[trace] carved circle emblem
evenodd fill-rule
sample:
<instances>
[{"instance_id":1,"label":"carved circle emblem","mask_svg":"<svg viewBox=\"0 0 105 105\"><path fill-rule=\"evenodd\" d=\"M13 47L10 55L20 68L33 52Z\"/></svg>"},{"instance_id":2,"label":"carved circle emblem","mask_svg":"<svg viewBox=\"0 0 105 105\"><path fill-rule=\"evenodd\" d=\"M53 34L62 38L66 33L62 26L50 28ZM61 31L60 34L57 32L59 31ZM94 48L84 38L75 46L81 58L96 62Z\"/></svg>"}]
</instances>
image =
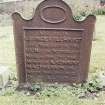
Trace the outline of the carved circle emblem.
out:
<instances>
[{"instance_id":1,"label":"carved circle emblem","mask_svg":"<svg viewBox=\"0 0 105 105\"><path fill-rule=\"evenodd\" d=\"M65 21L66 17L66 13L64 8L59 7L55 6L52 6L48 7L44 7L41 11L41 20L42 18L45 22L52 23L59 23Z\"/></svg>"}]
</instances>

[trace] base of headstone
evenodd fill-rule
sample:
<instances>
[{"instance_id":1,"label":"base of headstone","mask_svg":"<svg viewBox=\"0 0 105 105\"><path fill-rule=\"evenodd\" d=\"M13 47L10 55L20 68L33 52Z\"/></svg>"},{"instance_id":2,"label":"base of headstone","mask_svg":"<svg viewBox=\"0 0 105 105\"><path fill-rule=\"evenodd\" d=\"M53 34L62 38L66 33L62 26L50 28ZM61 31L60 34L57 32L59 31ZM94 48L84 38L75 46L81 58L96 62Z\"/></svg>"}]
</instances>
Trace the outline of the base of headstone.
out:
<instances>
[{"instance_id":1,"label":"base of headstone","mask_svg":"<svg viewBox=\"0 0 105 105\"><path fill-rule=\"evenodd\" d=\"M32 86L31 84L27 83L21 83L17 86L16 90L18 91L25 90L31 90Z\"/></svg>"},{"instance_id":2,"label":"base of headstone","mask_svg":"<svg viewBox=\"0 0 105 105\"><path fill-rule=\"evenodd\" d=\"M8 84L10 75L10 70L9 72L8 68L1 66L0 67L0 88L2 89L3 88Z\"/></svg>"}]
</instances>

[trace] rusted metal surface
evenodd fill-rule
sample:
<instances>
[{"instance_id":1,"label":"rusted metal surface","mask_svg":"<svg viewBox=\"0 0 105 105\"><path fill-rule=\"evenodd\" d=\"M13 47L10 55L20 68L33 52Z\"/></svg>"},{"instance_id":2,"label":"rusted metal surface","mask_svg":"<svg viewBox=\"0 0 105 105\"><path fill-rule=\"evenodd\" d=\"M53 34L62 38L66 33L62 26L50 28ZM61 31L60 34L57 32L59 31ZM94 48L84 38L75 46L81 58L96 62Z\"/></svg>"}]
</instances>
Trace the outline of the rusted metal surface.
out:
<instances>
[{"instance_id":1,"label":"rusted metal surface","mask_svg":"<svg viewBox=\"0 0 105 105\"><path fill-rule=\"evenodd\" d=\"M17 69L18 69L19 84L29 82L29 83L38 82L45 82L52 83L56 82L61 83L80 83L86 81L88 74L89 65L91 49L92 41L92 37L96 18L93 16L88 16L84 21L80 22L75 21L72 16L72 12L69 6L61 0L44 0L37 8L35 14L31 20L26 20L21 17L19 13L15 13L11 16L13 17L14 33L16 52Z\"/></svg>"}]
</instances>

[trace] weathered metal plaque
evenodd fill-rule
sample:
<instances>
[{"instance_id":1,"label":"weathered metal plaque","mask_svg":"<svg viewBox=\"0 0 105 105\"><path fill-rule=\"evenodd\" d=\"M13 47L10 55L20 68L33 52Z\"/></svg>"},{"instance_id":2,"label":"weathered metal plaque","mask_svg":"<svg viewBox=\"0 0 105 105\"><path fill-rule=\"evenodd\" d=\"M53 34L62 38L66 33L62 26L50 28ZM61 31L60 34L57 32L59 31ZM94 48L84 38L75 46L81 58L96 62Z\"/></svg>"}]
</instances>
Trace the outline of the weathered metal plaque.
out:
<instances>
[{"instance_id":1,"label":"weathered metal plaque","mask_svg":"<svg viewBox=\"0 0 105 105\"><path fill-rule=\"evenodd\" d=\"M23 83L30 82L28 83L41 82L47 82L52 83L56 82L61 83L80 83L86 81L88 74L89 63L90 57L93 29L94 31L95 17L93 16L88 16L84 21L80 22L81 21L78 22L73 19L72 14L70 7L61 0L44 0L37 8L34 17L30 20L26 20L21 17L20 14L16 13L13 14L14 35L15 37L16 55L17 65L18 71L19 83Z\"/></svg>"}]
</instances>

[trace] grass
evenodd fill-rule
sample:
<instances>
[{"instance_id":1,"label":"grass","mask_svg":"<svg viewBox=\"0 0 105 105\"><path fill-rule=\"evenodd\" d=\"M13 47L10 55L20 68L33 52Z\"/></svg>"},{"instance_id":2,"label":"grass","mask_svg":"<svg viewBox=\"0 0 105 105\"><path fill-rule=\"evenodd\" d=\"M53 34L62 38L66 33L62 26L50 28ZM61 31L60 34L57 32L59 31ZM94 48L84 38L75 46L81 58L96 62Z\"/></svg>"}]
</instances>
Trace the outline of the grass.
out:
<instances>
[{"instance_id":1,"label":"grass","mask_svg":"<svg viewBox=\"0 0 105 105\"><path fill-rule=\"evenodd\" d=\"M60 87L58 91L56 91L58 95L51 95L51 92L50 94L51 96L46 95L48 91L49 90L45 91L45 89L41 95L34 94L36 95L26 95L25 92L17 92L12 89L12 90L10 89L9 91L9 89L4 92L5 93L1 95L0 98L0 105L104 105L105 103L104 99L105 95L105 92L102 92L98 94L98 98L93 98L95 99L91 98L85 99L80 99L77 97L73 95L69 89L68 90L66 86L65 88L60 90Z\"/></svg>"},{"instance_id":2,"label":"grass","mask_svg":"<svg viewBox=\"0 0 105 105\"><path fill-rule=\"evenodd\" d=\"M79 99L77 96L75 96L71 90L72 89L68 89L68 87L63 88L63 89L59 87L57 91L57 89L49 93L48 89L44 89L41 94L29 95L25 91L19 92L15 91L15 87L11 87L3 91L1 91L0 96L0 105L104 105L105 103L105 91L98 93L98 97L96 98ZM105 35L105 28L104 30L105 24L105 16L97 16L96 31L96 40L94 41L93 42L91 58L90 67L90 76L92 72L93 73L94 73L98 71L103 70L105 69ZM12 27L10 26L6 26L4 27L0 27L0 64L1 64L8 67L13 71L16 72L15 57L14 44L13 38ZM57 92L57 95L54 95L54 92Z\"/></svg>"}]
</instances>

